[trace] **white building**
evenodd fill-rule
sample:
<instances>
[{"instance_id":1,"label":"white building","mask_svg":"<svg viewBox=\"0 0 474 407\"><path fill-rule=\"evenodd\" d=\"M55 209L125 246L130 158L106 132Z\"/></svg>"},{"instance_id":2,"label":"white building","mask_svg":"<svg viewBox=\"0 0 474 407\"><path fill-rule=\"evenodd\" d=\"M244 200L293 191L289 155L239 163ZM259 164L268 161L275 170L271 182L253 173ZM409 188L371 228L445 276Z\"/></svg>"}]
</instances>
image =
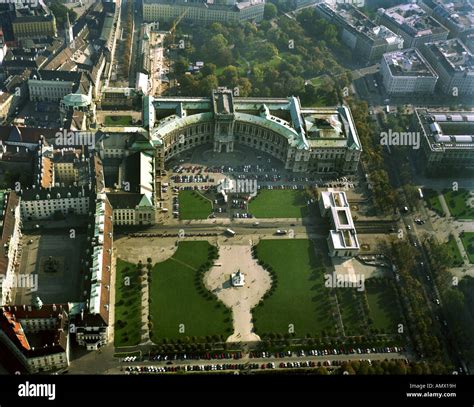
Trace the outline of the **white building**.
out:
<instances>
[{"instance_id":1,"label":"white building","mask_svg":"<svg viewBox=\"0 0 474 407\"><path fill-rule=\"evenodd\" d=\"M321 215L330 219L332 228L327 239L329 250L330 257L352 257L357 255L360 251L360 247L352 217L348 200L344 191L328 191L321 193L319 204Z\"/></svg>"},{"instance_id":2,"label":"white building","mask_svg":"<svg viewBox=\"0 0 474 407\"><path fill-rule=\"evenodd\" d=\"M149 198L144 194L134 193L119 192L117 193L108 193L107 197L113 209L113 219L114 225L147 225L155 223L155 210L153 205Z\"/></svg>"},{"instance_id":3,"label":"white building","mask_svg":"<svg viewBox=\"0 0 474 407\"><path fill-rule=\"evenodd\" d=\"M10 304L14 299L15 294L14 279L15 274L18 270L20 253L21 225L20 212L20 200L17 194L12 191L7 192L0 192L0 211L4 213L1 221L0 262L0 300L1 304Z\"/></svg>"},{"instance_id":4,"label":"white building","mask_svg":"<svg viewBox=\"0 0 474 407\"><path fill-rule=\"evenodd\" d=\"M434 92L438 77L436 73L430 65L419 52L417 49L411 48L403 50L387 53L383 55L380 68L385 88L388 93L394 95L398 94L403 95L413 93L430 94Z\"/></svg>"},{"instance_id":5,"label":"white building","mask_svg":"<svg viewBox=\"0 0 474 407\"><path fill-rule=\"evenodd\" d=\"M68 305L42 305L40 299L34 306L29 305L7 306L2 307L0 311L0 346L10 353L23 367L24 371L30 374L39 373L66 368L69 364L70 345L69 341L68 310Z\"/></svg>"},{"instance_id":6,"label":"white building","mask_svg":"<svg viewBox=\"0 0 474 407\"><path fill-rule=\"evenodd\" d=\"M474 95L474 55L457 37L449 40L433 42L425 44L426 45L420 49L439 76L439 84L441 91L453 96Z\"/></svg>"},{"instance_id":7,"label":"white building","mask_svg":"<svg viewBox=\"0 0 474 407\"><path fill-rule=\"evenodd\" d=\"M82 215L87 215L89 212L89 205L91 189L83 187L55 187L48 189L32 188L24 191L22 196L21 205L21 215L24 220L40 220L49 219L58 212L65 216L69 214Z\"/></svg>"}]
</instances>

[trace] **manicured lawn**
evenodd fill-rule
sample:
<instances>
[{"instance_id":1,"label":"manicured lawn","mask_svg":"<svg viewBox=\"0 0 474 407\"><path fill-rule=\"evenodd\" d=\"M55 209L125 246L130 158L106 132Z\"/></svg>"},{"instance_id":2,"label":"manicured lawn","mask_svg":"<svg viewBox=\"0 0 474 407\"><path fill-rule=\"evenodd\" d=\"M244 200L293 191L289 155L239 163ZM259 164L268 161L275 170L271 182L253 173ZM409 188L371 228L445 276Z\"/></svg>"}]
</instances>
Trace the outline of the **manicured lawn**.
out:
<instances>
[{"instance_id":1,"label":"manicured lawn","mask_svg":"<svg viewBox=\"0 0 474 407\"><path fill-rule=\"evenodd\" d=\"M444 212L441 206L437 191L426 189L423 192L425 198L427 202L428 207L439 215L442 216L444 215Z\"/></svg>"},{"instance_id":2,"label":"manicured lawn","mask_svg":"<svg viewBox=\"0 0 474 407\"><path fill-rule=\"evenodd\" d=\"M313 244L310 240L300 239L289 239L285 240L262 240L256 247L258 259L271 266L276 273L278 282L274 292L258 306L254 310L253 315L255 320L254 324L257 334L288 334L290 325L294 327L295 337L303 337L309 334L313 336L321 334L324 330L327 334L335 331L335 321L332 316L328 295L328 289L324 285L324 274L321 261L316 255Z\"/></svg>"},{"instance_id":3,"label":"manicured lawn","mask_svg":"<svg viewBox=\"0 0 474 407\"><path fill-rule=\"evenodd\" d=\"M225 306L219 302L216 297L209 293L199 292L195 281L198 274L196 270L208 261L208 251L211 246L207 241L191 241L189 242L181 242L175 254L169 259L154 266L151 272L150 297L150 315L152 323L152 340L156 343L165 338L173 340L196 337L194 341L204 341L205 336L218 335L223 335L225 340L232 332L231 314L227 312ZM184 332L180 332L180 328L184 328ZM208 293L208 299L204 295Z\"/></svg>"},{"instance_id":4,"label":"manicured lawn","mask_svg":"<svg viewBox=\"0 0 474 407\"><path fill-rule=\"evenodd\" d=\"M463 265L463 260L457 244L456 241L453 236L450 236L447 245L451 258L450 266L453 267L458 267Z\"/></svg>"},{"instance_id":5,"label":"manicured lawn","mask_svg":"<svg viewBox=\"0 0 474 407\"><path fill-rule=\"evenodd\" d=\"M198 192L190 190L179 191L179 203L180 205L179 216L181 220L202 219L206 219L211 214L212 210L212 206L211 202Z\"/></svg>"},{"instance_id":6,"label":"manicured lawn","mask_svg":"<svg viewBox=\"0 0 474 407\"><path fill-rule=\"evenodd\" d=\"M249 212L254 216L258 218L300 218L309 216L311 210L316 210L316 206L312 203L309 207L306 202L310 199L305 190L260 190L257 196L250 201L249 206Z\"/></svg>"},{"instance_id":7,"label":"manicured lawn","mask_svg":"<svg viewBox=\"0 0 474 407\"><path fill-rule=\"evenodd\" d=\"M105 119L105 125L108 126L128 126L132 125L132 116L125 115L123 116L106 116Z\"/></svg>"},{"instance_id":8,"label":"manicured lawn","mask_svg":"<svg viewBox=\"0 0 474 407\"><path fill-rule=\"evenodd\" d=\"M460 219L474 219L474 208L468 206L467 202L471 197L468 190L462 189L458 191L449 191L444 193L445 199L450 211L451 216Z\"/></svg>"},{"instance_id":9,"label":"manicured lawn","mask_svg":"<svg viewBox=\"0 0 474 407\"><path fill-rule=\"evenodd\" d=\"M470 264L474 264L474 232L466 232L461 234L461 239L467 253L469 260Z\"/></svg>"},{"instance_id":10,"label":"manicured lawn","mask_svg":"<svg viewBox=\"0 0 474 407\"><path fill-rule=\"evenodd\" d=\"M346 336L360 335L364 335L364 328L358 311L360 307L359 304L361 293L354 288L338 288L338 301Z\"/></svg>"},{"instance_id":11,"label":"manicured lawn","mask_svg":"<svg viewBox=\"0 0 474 407\"><path fill-rule=\"evenodd\" d=\"M398 324L402 322L399 311L396 294L390 286L384 283L368 284L366 280L366 291L369 307L369 317L372 321L371 326L380 332L387 333L396 333Z\"/></svg>"},{"instance_id":12,"label":"manicured lawn","mask_svg":"<svg viewBox=\"0 0 474 407\"><path fill-rule=\"evenodd\" d=\"M126 262L117 258L116 279L115 312L115 326L114 343L116 347L125 346L132 346L140 343L142 326L141 315L141 298L140 273L137 268L137 265Z\"/></svg>"}]
</instances>

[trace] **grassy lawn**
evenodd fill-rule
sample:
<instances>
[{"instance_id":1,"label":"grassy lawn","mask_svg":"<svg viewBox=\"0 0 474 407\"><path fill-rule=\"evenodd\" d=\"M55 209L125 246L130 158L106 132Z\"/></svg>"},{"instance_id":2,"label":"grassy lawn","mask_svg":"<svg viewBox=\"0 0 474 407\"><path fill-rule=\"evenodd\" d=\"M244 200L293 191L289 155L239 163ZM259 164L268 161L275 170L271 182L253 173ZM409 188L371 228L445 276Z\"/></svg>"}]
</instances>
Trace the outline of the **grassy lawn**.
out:
<instances>
[{"instance_id":1,"label":"grassy lawn","mask_svg":"<svg viewBox=\"0 0 474 407\"><path fill-rule=\"evenodd\" d=\"M116 347L125 346L132 346L140 343L142 326L141 317L141 297L140 274L137 269L136 265L117 259L116 278L115 319L115 328L114 343Z\"/></svg>"},{"instance_id":2,"label":"grassy lawn","mask_svg":"<svg viewBox=\"0 0 474 407\"><path fill-rule=\"evenodd\" d=\"M474 219L474 208L468 207L467 202L470 197L469 191L462 189L458 191L449 191L444 193L445 199L450 211L451 216L460 219Z\"/></svg>"},{"instance_id":3,"label":"grassy lawn","mask_svg":"<svg viewBox=\"0 0 474 407\"><path fill-rule=\"evenodd\" d=\"M249 206L249 212L254 216L258 218L300 218L309 216L311 210L317 210L314 204L308 206L307 202L309 198L306 191L302 190L260 190L255 198L250 201Z\"/></svg>"},{"instance_id":4,"label":"grassy lawn","mask_svg":"<svg viewBox=\"0 0 474 407\"><path fill-rule=\"evenodd\" d=\"M437 191L426 189L423 192L426 201L429 208L436 213L441 216L445 215L444 214L438 195Z\"/></svg>"},{"instance_id":5,"label":"grassy lawn","mask_svg":"<svg viewBox=\"0 0 474 407\"><path fill-rule=\"evenodd\" d=\"M455 238L452 236L450 236L447 245L451 257L450 260L450 266L453 267L458 267L463 265L463 260L457 244Z\"/></svg>"},{"instance_id":6,"label":"grassy lawn","mask_svg":"<svg viewBox=\"0 0 474 407\"><path fill-rule=\"evenodd\" d=\"M385 333L396 333L398 324L402 322L402 320L399 311L396 294L390 286L384 283L367 284L366 280L366 292L369 308L369 317L372 321L371 326L379 331Z\"/></svg>"},{"instance_id":7,"label":"grassy lawn","mask_svg":"<svg viewBox=\"0 0 474 407\"><path fill-rule=\"evenodd\" d=\"M202 219L206 219L211 214L212 210L212 206L211 202L198 192L191 190L179 191L179 200L180 208L179 215L181 220Z\"/></svg>"},{"instance_id":8,"label":"grassy lawn","mask_svg":"<svg viewBox=\"0 0 474 407\"><path fill-rule=\"evenodd\" d=\"M474 264L474 232L463 232L460 237L467 253L469 260L470 264Z\"/></svg>"},{"instance_id":9,"label":"grassy lawn","mask_svg":"<svg viewBox=\"0 0 474 407\"><path fill-rule=\"evenodd\" d=\"M359 297L361 294L354 288L338 288L338 301L346 336L360 335L364 335L364 327L360 318L358 310L359 308Z\"/></svg>"},{"instance_id":10,"label":"grassy lawn","mask_svg":"<svg viewBox=\"0 0 474 407\"><path fill-rule=\"evenodd\" d=\"M105 125L108 126L127 126L132 125L132 116L126 115L122 116L105 116Z\"/></svg>"},{"instance_id":11,"label":"grassy lawn","mask_svg":"<svg viewBox=\"0 0 474 407\"><path fill-rule=\"evenodd\" d=\"M310 240L300 239L289 239L287 240L261 240L257 247L257 256L263 262L271 266L276 273L278 282L274 292L258 306L254 309L255 329L258 334L279 333L283 335L289 333L289 326L293 324L296 337L303 337L308 334L315 336L324 332L333 334L335 322L332 316L328 296L328 290L324 285L322 263L315 253L313 244Z\"/></svg>"},{"instance_id":12,"label":"grassy lawn","mask_svg":"<svg viewBox=\"0 0 474 407\"><path fill-rule=\"evenodd\" d=\"M150 315L152 323L152 338L155 343L165 338L173 340L196 337L195 341L203 341L205 336L218 335L223 335L226 339L232 332L231 314L227 312L225 307L211 294L206 298L203 293L198 292L195 281L197 274L196 270L208 261L208 251L211 246L207 241L191 241L189 242L181 242L176 252L170 259L155 265L151 272L150 296L151 300L150 307ZM184 328L184 332L180 332L180 327Z\"/></svg>"}]
</instances>

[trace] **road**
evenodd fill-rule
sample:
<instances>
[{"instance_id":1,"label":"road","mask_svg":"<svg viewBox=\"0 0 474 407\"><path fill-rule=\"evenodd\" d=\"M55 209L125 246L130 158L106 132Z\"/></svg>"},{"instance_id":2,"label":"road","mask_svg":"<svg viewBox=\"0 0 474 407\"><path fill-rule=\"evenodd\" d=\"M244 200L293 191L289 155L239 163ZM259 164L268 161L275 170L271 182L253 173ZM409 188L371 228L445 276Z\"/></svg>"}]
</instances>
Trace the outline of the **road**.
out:
<instances>
[{"instance_id":1,"label":"road","mask_svg":"<svg viewBox=\"0 0 474 407\"><path fill-rule=\"evenodd\" d=\"M456 367L461 365L460 352L459 348L452 335L449 335L449 331L440 322L446 320L442 306L442 299L435 281L433 272L430 267L429 259L424 247L420 241L420 237L419 226L413 220L414 214L410 212L401 215L401 223L403 230L407 235L409 242L414 245L421 256L423 264L419 263L413 271L414 274L420 282L423 289L423 294L426 300L426 305L430 311L436 328L439 334L437 336L441 341L443 348L447 350L449 357ZM398 194L400 202L409 202L401 185L399 174L399 168L394 160L392 155L386 154L391 179ZM429 217L425 220L431 223L431 218ZM435 300L439 300L439 305L435 305Z\"/></svg>"},{"instance_id":2,"label":"road","mask_svg":"<svg viewBox=\"0 0 474 407\"><path fill-rule=\"evenodd\" d=\"M195 360L173 360L171 364L167 361L149 361L123 362L124 359L114 358L110 348L108 351L91 355L86 355L87 361L82 358L72 361L71 365L67 371L71 374L85 374L89 373L100 374L125 374L124 368L128 366L154 366L158 367L173 366L187 366L221 364L243 364L248 365L253 363L260 365L274 362L277 369L281 362L310 362L321 363L329 361L332 363L336 361L342 362L346 361L375 360L395 360L393 359L407 360L411 360L411 355L404 353L382 353L360 354L351 354L316 356L295 356L280 358L273 357L269 358L250 358L248 354L243 354L242 359L213 359L209 360L205 359Z\"/></svg>"}]
</instances>

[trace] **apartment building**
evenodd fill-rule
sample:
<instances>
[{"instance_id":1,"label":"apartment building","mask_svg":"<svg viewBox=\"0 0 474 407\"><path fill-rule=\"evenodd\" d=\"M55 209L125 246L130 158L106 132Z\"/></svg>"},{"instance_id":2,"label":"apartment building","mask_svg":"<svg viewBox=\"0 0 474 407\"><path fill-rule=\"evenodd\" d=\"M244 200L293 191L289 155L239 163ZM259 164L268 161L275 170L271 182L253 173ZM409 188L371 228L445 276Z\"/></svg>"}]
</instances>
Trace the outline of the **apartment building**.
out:
<instances>
[{"instance_id":1,"label":"apartment building","mask_svg":"<svg viewBox=\"0 0 474 407\"><path fill-rule=\"evenodd\" d=\"M412 93L421 94L433 94L438 78L437 74L417 49L410 48L402 50L384 54L381 61L380 69L383 79L383 84L388 94L395 95L404 95Z\"/></svg>"}]
</instances>

